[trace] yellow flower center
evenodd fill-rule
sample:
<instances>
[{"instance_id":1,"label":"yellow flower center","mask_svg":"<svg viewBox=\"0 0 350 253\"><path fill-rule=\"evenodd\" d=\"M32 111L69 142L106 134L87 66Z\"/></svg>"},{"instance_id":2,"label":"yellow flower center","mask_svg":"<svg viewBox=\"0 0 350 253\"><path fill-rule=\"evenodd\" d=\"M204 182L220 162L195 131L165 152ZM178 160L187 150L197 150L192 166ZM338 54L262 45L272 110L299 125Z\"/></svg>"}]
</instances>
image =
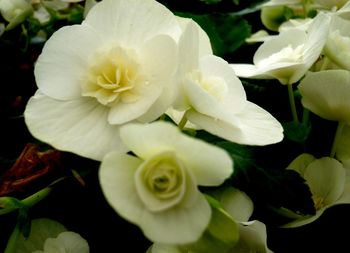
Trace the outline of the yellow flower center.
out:
<instances>
[{"instance_id":1,"label":"yellow flower center","mask_svg":"<svg viewBox=\"0 0 350 253\"><path fill-rule=\"evenodd\" d=\"M313 195L312 197L314 204L314 206L316 210L319 210L327 205L325 203L324 201L324 198L317 196Z\"/></svg>"},{"instance_id":2,"label":"yellow flower center","mask_svg":"<svg viewBox=\"0 0 350 253\"><path fill-rule=\"evenodd\" d=\"M96 98L102 105L113 106L114 103L122 102L123 103L131 103L137 101L140 95L137 91L137 87L147 82L144 77L140 72L140 66L137 60L136 53L130 49L124 49L120 47L115 47L110 50L102 51L95 54L90 61L91 62L86 80L82 86L82 95Z\"/></svg>"},{"instance_id":3,"label":"yellow flower center","mask_svg":"<svg viewBox=\"0 0 350 253\"><path fill-rule=\"evenodd\" d=\"M198 70L194 70L188 74L188 78L195 82L198 85L206 92L210 95L215 98L219 101L222 101L227 93L228 88L227 87L226 81L222 78L217 76L210 76L204 77L200 71Z\"/></svg>"}]
</instances>

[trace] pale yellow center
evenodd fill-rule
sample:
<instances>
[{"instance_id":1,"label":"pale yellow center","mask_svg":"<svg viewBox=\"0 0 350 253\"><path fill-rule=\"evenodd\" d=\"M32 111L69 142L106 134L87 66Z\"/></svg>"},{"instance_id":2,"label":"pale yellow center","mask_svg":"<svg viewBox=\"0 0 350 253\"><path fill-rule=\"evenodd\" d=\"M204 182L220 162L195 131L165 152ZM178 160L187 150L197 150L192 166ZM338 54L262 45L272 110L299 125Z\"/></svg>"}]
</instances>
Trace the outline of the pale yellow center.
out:
<instances>
[{"instance_id":1,"label":"pale yellow center","mask_svg":"<svg viewBox=\"0 0 350 253\"><path fill-rule=\"evenodd\" d=\"M222 78L218 76L203 76L201 72L198 70L194 70L188 74L188 77L198 85L207 93L216 99L220 101L222 101L225 97L227 93L227 89L228 90L226 81Z\"/></svg>"},{"instance_id":2,"label":"pale yellow center","mask_svg":"<svg viewBox=\"0 0 350 253\"><path fill-rule=\"evenodd\" d=\"M139 99L140 95L138 91L138 87L147 82L145 78L141 73L141 69L137 59L136 53L132 50L119 47L115 47L109 50L102 50L94 55L90 60L90 65L86 80L82 86L82 95L96 98L102 105L113 106L114 103L131 103L136 101Z\"/></svg>"},{"instance_id":3,"label":"pale yellow center","mask_svg":"<svg viewBox=\"0 0 350 253\"><path fill-rule=\"evenodd\" d=\"M316 210L320 210L322 208L326 206L324 199L324 198L317 196L313 195L312 197L314 204L314 206Z\"/></svg>"}]
</instances>

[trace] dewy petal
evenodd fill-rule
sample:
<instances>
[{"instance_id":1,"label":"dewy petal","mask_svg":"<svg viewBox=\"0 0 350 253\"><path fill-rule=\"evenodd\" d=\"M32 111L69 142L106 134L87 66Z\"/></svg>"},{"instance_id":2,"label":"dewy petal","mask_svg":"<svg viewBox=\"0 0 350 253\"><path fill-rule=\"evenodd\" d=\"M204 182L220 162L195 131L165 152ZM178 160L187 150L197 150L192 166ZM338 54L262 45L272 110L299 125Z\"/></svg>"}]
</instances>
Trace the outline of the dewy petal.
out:
<instances>
[{"instance_id":1,"label":"dewy petal","mask_svg":"<svg viewBox=\"0 0 350 253\"><path fill-rule=\"evenodd\" d=\"M100 166L99 175L99 181L104 195L106 199L111 206L121 217L133 223L138 224L142 218L144 210L144 206L137 194L137 191L134 182L134 175L138 167L143 162L138 158L117 152L110 152L104 157Z\"/></svg>"},{"instance_id":2,"label":"dewy petal","mask_svg":"<svg viewBox=\"0 0 350 253\"><path fill-rule=\"evenodd\" d=\"M108 121L112 124L122 124L138 118L138 117L142 116L141 120L144 122L148 122L154 120L166 111L173 101L176 95L175 91L174 74L177 64L177 53L175 41L168 36L162 35L158 35L146 42L140 49L140 63L142 66L142 71L141 75L144 74L146 80L141 84L133 88L133 92L135 92L139 95L137 100L133 102L118 102L116 105L112 106L108 116Z\"/></svg>"},{"instance_id":3,"label":"dewy petal","mask_svg":"<svg viewBox=\"0 0 350 253\"><path fill-rule=\"evenodd\" d=\"M65 250L66 253L88 253L90 252L88 242L78 234L74 232L68 231L66 232L62 232L62 233L58 235L57 239L60 243L60 244L64 246Z\"/></svg>"},{"instance_id":4,"label":"dewy petal","mask_svg":"<svg viewBox=\"0 0 350 253\"><path fill-rule=\"evenodd\" d=\"M324 70L326 71L314 72L309 72L304 79L303 79L298 87L301 93L303 106L319 116L328 120L343 121L350 125L350 101L349 97L350 91L350 72L345 70Z\"/></svg>"},{"instance_id":5,"label":"dewy petal","mask_svg":"<svg viewBox=\"0 0 350 253\"><path fill-rule=\"evenodd\" d=\"M36 63L34 72L37 84L40 90L47 95L56 99L69 99L81 97L81 82L85 75L88 67L88 61L89 57L102 42L102 41L97 32L87 25L75 25L64 27L55 32L45 44L43 50Z\"/></svg>"},{"instance_id":6,"label":"dewy petal","mask_svg":"<svg viewBox=\"0 0 350 253\"><path fill-rule=\"evenodd\" d=\"M95 100L88 98L66 101L55 100L44 95L39 90L28 102L24 115L26 124L29 130L34 137L47 143L60 150L72 152L85 157L97 160L101 160L104 155L112 150L118 150L121 152L128 150L121 141L119 135L119 127L108 124L107 120L108 108L99 105Z\"/></svg>"},{"instance_id":7,"label":"dewy petal","mask_svg":"<svg viewBox=\"0 0 350 253\"><path fill-rule=\"evenodd\" d=\"M332 158L327 157L323 157L314 161L309 165L305 171L304 177L307 183L310 188L312 195L317 198L322 198L323 206L332 205L342 194L344 190L345 180L345 169L342 164L338 161Z\"/></svg>"},{"instance_id":8,"label":"dewy petal","mask_svg":"<svg viewBox=\"0 0 350 253\"><path fill-rule=\"evenodd\" d=\"M156 1L150 0L105 0L95 5L89 12L83 24L85 23L90 25L100 32L102 34L104 34L107 40L117 41L124 46L134 47L136 45L141 45L146 41L158 34L166 34L176 39L178 39L181 33L181 30L174 15L165 7Z\"/></svg>"},{"instance_id":9,"label":"dewy petal","mask_svg":"<svg viewBox=\"0 0 350 253\"><path fill-rule=\"evenodd\" d=\"M121 128L121 137L124 142L135 154L144 159L148 158L165 151L174 151L179 159L183 162L185 167L193 174L197 181L198 185L214 186L220 184L232 174L233 170L233 166L232 161L226 151L197 139L189 137L181 133L180 130L170 123L162 122L157 122L146 125L136 124L129 124Z\"/></svg>"},{"instance_id":10,"label":"dewy petal","mask_svg":"<svg viewBox=\"0 0 350 253\"><path fill-rule=\"evenodd\" d=\"M283 138L283 129L280 123L269 113L260 107L247 101L246 106L242 112L234 117L225 120L221 120L206 116L207 115L200 114L191 110L187 112L187 118L193 123L211 133L227 140L241 144L250 145L266 145L280 142Z\"/></svg>"}]
</instances>

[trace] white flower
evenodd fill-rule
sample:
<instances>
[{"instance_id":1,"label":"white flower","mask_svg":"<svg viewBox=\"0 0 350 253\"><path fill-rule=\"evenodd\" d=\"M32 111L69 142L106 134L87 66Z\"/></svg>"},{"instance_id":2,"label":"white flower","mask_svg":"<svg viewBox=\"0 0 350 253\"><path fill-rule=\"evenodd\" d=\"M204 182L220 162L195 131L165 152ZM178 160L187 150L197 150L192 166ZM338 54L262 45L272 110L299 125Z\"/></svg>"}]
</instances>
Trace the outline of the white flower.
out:
<instances>
[{"instance_id":1,"label":"white flower","mask_svg":"<svg viewBox=\"0 0 350 253\"><path fill-rule=\"evenodd\" d=\"M125 151L126 148L119 138L119 126L132 121L148 122L154 120L164 113L173 101L176 94L174 85L175 71L177 67L177 47L175 40L179 37L181 30L174 15L162 5L152 0L104 0L93 7L82 24L64 27L55 32L45 45L35 67L35 76L39 91L29 100L24 114L26 123L33 136L61 150L69 151L85 157L100 160L108 151L113 150Z\"/></svg>"},{"instance_id":2,"label":"white flower","mask_svg":"<svg viewBox=\"0 0 350 253\"><path fill-rule=\"evenodd\" d=\"M298 88L302 96L302 101L303 106L324 119L343 122L350 125L350 84L349 86L350 78L350 72L346 70L324 70L326 71L314 72L309 72L301 82Z\"/></svg>"},{"instance_id":3,"label":"white flower","mask_svg":"<svg viewBox=\"0 0 350 253\"><path fill-rule=\"evenodd\" d=\"M309 186L316 211L316 215L299 215L299 218L287 224L283 225L283 227L296 227L308 224L319 218L327 208L339 204L350 203L350 171L343 166L340 162L335 159L328 157L324 157L317 159L311 155L305 153L297 157L287 168L297 171L306 181L306 184Z\"/></svg>"},{"instance_id":4,"label":"white flower","mask_svg":"<svg viewBox=\"0 0 350 253\"><path fill-rule=\"evenodd\" d=\"M45 218L38 219L31 220L30 232L29 237L24 237L21 232L16 241L16 244L13 250L13 253L89 253L89 246L86 240L78 234L74 232L69 231L61 224L57 221Z\"/></svg>"},{"instance_id":5,"label":"white flower","mask_svg":"<svg viewBox=\"0 0 350 253\"><path fill-rule=\"evenodd\" d=\"M330 19L331 18L327 15L320 13L315 18L307 31L298 28L285 30L275 37L264 42L258 49L255 54L253 59L254 65L248 64L231 64L238 77L265 79L278 79L283 84L293 84L300 80L314 63L320 55L327 38Z\"/></svg>"},{"instance_id":6,"label":"white flower","mask_svg":"<svg viewBox=\"0 0 350 253\"><path fill-rule=\"evenodd\" d=\"M283 130L279 122L265 110L248 101L242 84L226 61L216 56L208 54L202 54L198 46L198 30L193 23L189 23L186 28L180 40L179 49L181 64L179 72L180 79L179 86L180 91L179 96L173 107L180 111L185 111L185 117L193 124L213 134L228 140L242 144L259 145L265 145L281 141L283 137Z\"/></svg>"},{"instance_id":7,"label":"white flower","mask_svg":"<svg viewBox=\"0 0 350 253\"><path fill-rule=\"evenodd\" d=\"M89 253L89 247L85 239L83 239L79 234L72 232L68 231L60 233L57 237L58 238L47 238L45 241L43 250L39 250L32 252L35 253Z\"/></svg>"},{"instance_id":8,"label":"white flower","mask_svg":"<svg viewBox=\"0 0 350 253\"><path fill-rule=\"evenodd\" d=\"M333 62L340 67L345 69L350 70L350 21L333 15L330 30L327 42L325 46L325 55Z\"/></svg>"},{"instance_id":9,"label":"white flower","mask_svg":"<svg viewBox=\"0 0 350 253\"><path fill-rule=\"evenodd\" d=\"M148 124L131 124L121 127L121 137L124 142L137 157L117 152L112 152L106 155L102 162L99 175L100 182L104 195L112 207L123 217L129 221L138 225L149 239L162 243L176 244L193 242L199 238L209 223L211 215L211 209L205 198L197 189L197 185L208 186L214 186L219 185L231 175L233 169L231 160L228 154L219 148L189 137L181 133L175 126L169 123L159 122Z\"/></svg>"},{"instance_id":10,"label":"white flower","mask_svg":"<svg viewBox=\"0 0 350 253\"><path fill-rule=\"evenodd\" d=\"M32 14L33 10L32 6L25 0L0 0L0 12L2 16L5 20L9 22L6 27L7 30L13 29L15 27L19 24L23 22L26 18Z\"/></svg>"}]
</instances>

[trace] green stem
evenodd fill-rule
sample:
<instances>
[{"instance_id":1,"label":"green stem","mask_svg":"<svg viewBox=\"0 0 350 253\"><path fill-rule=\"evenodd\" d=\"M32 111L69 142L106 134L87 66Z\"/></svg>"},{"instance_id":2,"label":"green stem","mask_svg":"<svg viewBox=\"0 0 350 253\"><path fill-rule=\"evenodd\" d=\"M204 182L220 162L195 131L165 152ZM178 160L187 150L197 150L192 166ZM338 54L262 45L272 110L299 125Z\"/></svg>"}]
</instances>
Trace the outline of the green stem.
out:
<instances>
[{"instance_id":1,"label":"green stem","mask_svg":"<svg viewBox=\"0 0 350 253\"><path fill-rule=\"evenodd\" d=\"M18 221L9 239L5 250L4 253L10 253L14 252L16 244L18 237L20 234L21 233L20 224Z\"/></svg>"},{"instance_id":2,"label":"green stem","mask_svg":"<svg viewBox=\"0 0 350 253\"><path fill-rule=\"evenodd\" d=\"M308 109L304 108L303 110L302 123L304 125L308 125L309 118L310 114L310 111Z\"/></svg>"},{"instance_id":3,"label":"green stem","mask_svg":"<svg viewBox=\"0 0 350 253\"><path fill-rule=\"evenodd\" d=\"M292 84L289 84L287 85L288 89L289 101L292 114L294 122L299 123L295 102L293 88Z\"/></svg>"},{"instance_id":4,"label":"green stem","mask_svg":"<svg viewBox=\"0 0 350 253\"><path fill-rule=\"evenodd\" d=\"M182 130L183 130L187 122L186 111L183 116L178 125L179 129Z\"/></svg>"},{"instance_id":5,"label":"green stem","mask_svg":"<svg viewBox=\"0 0 350 253\"><path fill-rule=\"evenodd\" d=\"M335 156L337 147L342 134L343 129L345 125L345 123L343 122L338 122L338 126L336 130L335 136L333 142L331 151L330 156L332 158L336 157Z\"/></svg>"},{"instance_id":6,"label":"green stem","mask_svg":"<svg viewBox=\"0 0 350 253\"><path fill-rule=\"evenodd\" d=\"M27 207L32 207L43 199L47 197L51 191L51 187L47 187L43 189L24 199L20 201L21 203ZM8 208L0 209L0 215L6 214L14 211L18 209L20 207L10 207Z\"/></svg>"}]
</instances>

